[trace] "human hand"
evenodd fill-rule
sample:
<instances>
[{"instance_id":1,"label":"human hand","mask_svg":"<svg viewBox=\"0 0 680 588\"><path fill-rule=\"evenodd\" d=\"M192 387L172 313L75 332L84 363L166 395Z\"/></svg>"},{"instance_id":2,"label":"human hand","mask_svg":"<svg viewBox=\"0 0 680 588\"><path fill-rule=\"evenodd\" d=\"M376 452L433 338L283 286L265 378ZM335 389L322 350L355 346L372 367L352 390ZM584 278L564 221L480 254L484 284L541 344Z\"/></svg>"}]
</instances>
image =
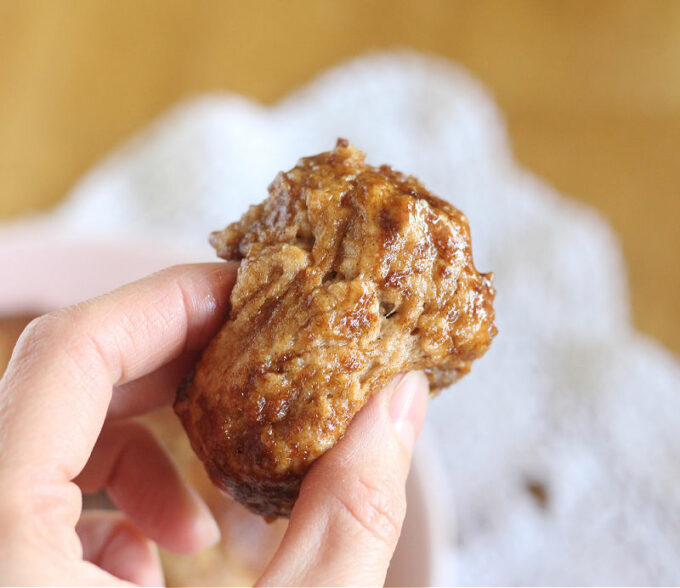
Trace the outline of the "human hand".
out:
<instances>
[{"instance_id":1,"label":"human hand","mask_svg":"<svg viewBox=\"0 0 680 588\"><path fill-rule=\"evenodd\" d=\"M221 263L175 267L124 287L108 295L46 315L30 324L20 339L0 385L0 584L121 584L123 580L140 584L162 584L163 578L155 544L183 554L201 550L219 539L219 530L202 500L181 478L173 464L149 432L128 418L172 402L178 384L222 323L237 265ZM259 582L263 584L382 584L399 535L405 511L405 483L411 452L427 407L427 382L420 373L398 378L366 405L353 421L344 438L316 462L304 480L286 535ZM122 513L82 512L82 493L105 487Z\"/></svg>"}]
</instances>

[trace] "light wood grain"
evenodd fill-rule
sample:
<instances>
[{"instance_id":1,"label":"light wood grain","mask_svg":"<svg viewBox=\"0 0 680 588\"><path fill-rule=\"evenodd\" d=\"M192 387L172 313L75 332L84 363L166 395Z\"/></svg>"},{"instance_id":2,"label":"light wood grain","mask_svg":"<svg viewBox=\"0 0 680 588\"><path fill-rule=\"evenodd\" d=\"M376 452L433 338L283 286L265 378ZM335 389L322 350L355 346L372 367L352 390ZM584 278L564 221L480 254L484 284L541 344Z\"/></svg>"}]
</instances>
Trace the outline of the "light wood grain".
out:
<instances>
[{"instance_id":1,"label":"light wood grain","mask_svg":"<svg viewBox=\"0 0 680 588\"><path fill-rule=\"evenodd\" d=\"M58 201L79 175L129 134L183 96L226 88L270 103L333 63L368 50L404 46L443 55L464 64L490 88L506 115L517 158L562 191L596 206L609 218L620 236L628 259L636 324L680 352L680 1L591 2L398 0L256 1L0 1L0 218L48 207Z\"/></svg>"}]
</instances>

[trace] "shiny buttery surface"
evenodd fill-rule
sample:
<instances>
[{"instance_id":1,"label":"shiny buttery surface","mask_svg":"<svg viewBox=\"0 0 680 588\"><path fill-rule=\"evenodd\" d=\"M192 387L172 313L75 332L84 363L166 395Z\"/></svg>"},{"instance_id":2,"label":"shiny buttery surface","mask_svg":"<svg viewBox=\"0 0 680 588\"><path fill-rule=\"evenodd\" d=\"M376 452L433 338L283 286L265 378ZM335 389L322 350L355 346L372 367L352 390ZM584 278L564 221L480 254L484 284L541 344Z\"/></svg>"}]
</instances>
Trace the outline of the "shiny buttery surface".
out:
<instances>
[{"instance_id":1,"label":"shiny buttery surface","mask_svg":"<svg viewBox=\"0 0 680 588\"><path fill-rule=\"evenodd\" d=\"M680 351L680 164L680 3L675 0L557 0L460 1L452 0L292 0L286 1L184 0L97 1L1 0L0 13L0 218L47 207L59 200L78 177L110 149L177 100L198 93L228 89L270 104L330 65L365 51L403 46L442 55L463 64L490 89L505 114L517 159L565 194L592 204L604 213L620 236L629 266L635 323L676 351Z\"/></svg>"},{"instance_id":2,"label":"shiny buttery surface","mask_svg":"<svg viewBox=\"0 0 680 588\"><path fill-rule=\"evenodd\" d=\"M486 352L496 331L492 303L494 294L490 276L478 273L473 265L468 224L460 210L430 194L415 178L403 176L386 166L376 168L364 164L364 155L341 139L334 151L303 159L289 172L279 174L269 188L269 198L211 239L221 258L242 261L232 293L229 319L204 352L189 383L179 391L175 407L197 452L214 482L256 512L268 517L289 515L301 481L313 461L334 445L366 400L401 372L424 369L434 392L469 372L471 362Z\"/></svg>"}]
</instances>

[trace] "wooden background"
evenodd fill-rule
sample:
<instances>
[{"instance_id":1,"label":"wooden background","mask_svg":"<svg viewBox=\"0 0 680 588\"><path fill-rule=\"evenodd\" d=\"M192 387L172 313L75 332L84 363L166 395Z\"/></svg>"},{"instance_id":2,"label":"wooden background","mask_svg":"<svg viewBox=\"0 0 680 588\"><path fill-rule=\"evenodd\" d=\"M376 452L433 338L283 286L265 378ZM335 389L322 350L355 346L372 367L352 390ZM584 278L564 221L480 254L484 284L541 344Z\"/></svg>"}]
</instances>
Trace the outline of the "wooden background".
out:
<instances>
[{"instance_id":1,"label":"wooden background","mask_svg":"<svg viewBox=\"0 0 680 588\"><path fill-rule=\"evenodd\" d=\"M0 0L0 219L56 204L79 175L121 140L183 96L226 88L270 104L329 65L367 50L405 46L443 55L464 64L491 89L505 114L518 160L567 194L597 206L620 234L628 261L636 325L678 352L680 343L680 1L506 1L368 0L132 1Z\"/></svg>"}]
</instances>

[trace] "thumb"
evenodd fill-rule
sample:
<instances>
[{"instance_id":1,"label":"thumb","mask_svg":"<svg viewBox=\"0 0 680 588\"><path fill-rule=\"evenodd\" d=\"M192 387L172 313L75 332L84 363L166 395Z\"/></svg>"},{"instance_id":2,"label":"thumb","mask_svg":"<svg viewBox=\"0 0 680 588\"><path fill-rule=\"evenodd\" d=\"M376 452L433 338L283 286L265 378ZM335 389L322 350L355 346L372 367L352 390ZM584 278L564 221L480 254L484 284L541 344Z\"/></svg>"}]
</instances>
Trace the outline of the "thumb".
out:
<instances>
[{"instance_id":1,"label":"thumb","mask_svg":"<svg viewBox=\"0 0 680 588\"><path fill-rule=\"evenodd\" d=\"M396 378L382 391L374 396L354 418L342 439L316 462L304 479L298 499L292 512L289 527L278 550L258 583L264 585L382 585L400 534L406 510L405 484L413 448L424 419L427 405L428 381L421 372L412 372Z\"/></svg>"}]
</instances>

